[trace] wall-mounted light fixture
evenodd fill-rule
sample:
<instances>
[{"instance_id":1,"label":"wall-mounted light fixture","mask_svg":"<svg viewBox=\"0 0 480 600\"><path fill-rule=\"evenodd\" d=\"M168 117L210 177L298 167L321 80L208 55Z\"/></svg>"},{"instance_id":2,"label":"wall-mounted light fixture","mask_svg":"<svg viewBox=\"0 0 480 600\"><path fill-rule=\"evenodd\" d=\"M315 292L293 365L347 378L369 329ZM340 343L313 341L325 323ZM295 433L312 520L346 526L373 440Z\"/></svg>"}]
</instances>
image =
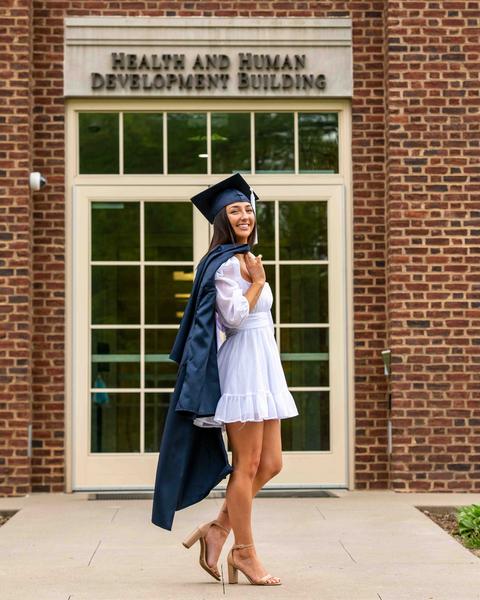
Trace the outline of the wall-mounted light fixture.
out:
<instances>
[{"instance_id":1,"label":"wall-mounted light fixture","mask_svg":"<svg viewBox=\"0 0 480 600\"><path fill-rule=\"evenodd\" d=\"M392 449L392 429L391 414L392 404L390 383L391 369L391 349L386 349L381 352L383 362L384 366L384 374L387 378L387 390L386 394L387 408L387 451L390 456Z\"/></svg>"},{"instance_id":2,"label":"wall-mounted light fixture","mask_svg":"<svg viewBox=\"0 0 480 600\"><path fill-rule=\"evenodd\" d=\"M32 191L37 191L44 187L46 185L47 181L43 175L39 172L31 172L29 178L29 184Z\"/></svg>"}]
</instances>

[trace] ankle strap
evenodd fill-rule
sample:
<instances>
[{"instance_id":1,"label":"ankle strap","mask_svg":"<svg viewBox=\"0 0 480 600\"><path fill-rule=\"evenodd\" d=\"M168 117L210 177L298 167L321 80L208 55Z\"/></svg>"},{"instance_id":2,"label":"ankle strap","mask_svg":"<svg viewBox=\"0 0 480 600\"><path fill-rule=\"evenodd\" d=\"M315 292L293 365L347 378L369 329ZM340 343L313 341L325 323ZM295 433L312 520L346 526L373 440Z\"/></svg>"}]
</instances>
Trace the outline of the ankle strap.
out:
<instances>
[{"instance_id":1,"label":"ankle strap","mask_svg":"<svg viewBox=\"0 0 480 600\"><path fill-rule=\"evenodd\" d=\"M245 548L254 546L254 543L249 543L251 544L234 544L232 547L232 549L241 548Z\"/></svg>"},{"instance_id":2,"label":"ankle strap","mask_svg":"<svg viewBox=\"0 0 480 600\"><path fill-rule=\"evenodd\" d=\"M228 534L229 532L229 530L227 529L220 523L216 520L214 520L213 519L212 524L216 525L222 529Z\"/></svg>"}]
</instances>

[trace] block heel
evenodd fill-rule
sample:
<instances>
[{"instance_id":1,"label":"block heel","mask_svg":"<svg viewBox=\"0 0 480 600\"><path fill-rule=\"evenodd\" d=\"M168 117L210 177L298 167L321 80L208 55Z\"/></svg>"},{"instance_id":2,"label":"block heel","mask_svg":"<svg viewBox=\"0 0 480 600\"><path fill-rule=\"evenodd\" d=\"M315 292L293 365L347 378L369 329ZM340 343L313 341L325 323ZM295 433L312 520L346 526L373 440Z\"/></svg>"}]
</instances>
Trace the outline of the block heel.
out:
<instances>
[{"instance_id":1,"label":"block heel","mask_svg":"<svg viewBox=\"0 0 480 600\"><path fill-rule=\"evenodd\" d=\"M188 550L202 535L202 530L198 527L182 542L183 546L185 546Z\"/></svg>"},{"instance_id":2,"label":"block heel","mask_svg":"<svg viewBox=\"0 0 480 600\"><path fill-rule=\"evenodd\" d=\"M207 562L206 556L207 552L206 536L210 527L214 525L218 526L228 534L230 530L228 530L216 520L213 520L202 524L194 529L182 542L183 546L189 549L192 545L198 541L200 542L200 548L199 563L202 568L218 581L221 581L221 576L216 567L210 567Z\"/></svg>"},{"instance_id":3,"label":"block heel","mask_svg":"<svg viewBox=\"0 0 480 600\"><path fill-rule=\"evenodd\" d=\"M229 584L238 584L238 570L234 565L229 562L228 563L228 576Z\"/></svg>"},{"instance_id":4,"label":"block heel","mask_svg":"<svg viewBox=\"0 0 480 600\"><path fill-rule=\"evenodd\" d=\"M268 580L274 577L269 573L257 580L254 580L237 565L236 566L233 557L233 550L239 548L246 548L254 546L254 543L248 544L234 544L231 549L227 557L228 568L229 584L238 584L238 569L242 572L251 584L256 585L263 585L268 586L281 585L281 582L269 582Z\"/></svg>"}]
</instances>

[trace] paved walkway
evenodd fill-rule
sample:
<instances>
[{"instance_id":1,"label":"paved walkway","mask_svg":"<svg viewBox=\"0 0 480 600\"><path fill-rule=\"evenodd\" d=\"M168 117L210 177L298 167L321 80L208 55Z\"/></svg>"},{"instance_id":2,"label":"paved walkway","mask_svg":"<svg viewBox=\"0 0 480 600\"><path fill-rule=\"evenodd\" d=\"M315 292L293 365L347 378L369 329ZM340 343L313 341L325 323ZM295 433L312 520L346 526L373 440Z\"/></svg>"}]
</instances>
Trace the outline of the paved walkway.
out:
<instances>
[{"instance_id":1,"label":"paved walkway","mask_svg":"<svg viewBox=\"0 0 480 600\"><path fill-rule=\"evenodd\" d=\"M414 506L480 504L480 494L406 494L387 491L338 491L338 498L256 498L254 504L254 526L259 554L268 570L282 578L283 586L268 589L250 585L240 572L238 585L222 584L209 577L198 565L199 543L187 551L180 542L198 522L213 518L221 504L221 499L209 499L176 513L172 533L150 524L151 500L87 501L87 494L36 494L23 498L0 498L0 510L21 509L0 530L0 600L177 600L225 598L345 600L480 600L480 561ZM231 536L223 550L221 564L227 581L226 555L232 542Z\"/></svg>"}]
</instances>

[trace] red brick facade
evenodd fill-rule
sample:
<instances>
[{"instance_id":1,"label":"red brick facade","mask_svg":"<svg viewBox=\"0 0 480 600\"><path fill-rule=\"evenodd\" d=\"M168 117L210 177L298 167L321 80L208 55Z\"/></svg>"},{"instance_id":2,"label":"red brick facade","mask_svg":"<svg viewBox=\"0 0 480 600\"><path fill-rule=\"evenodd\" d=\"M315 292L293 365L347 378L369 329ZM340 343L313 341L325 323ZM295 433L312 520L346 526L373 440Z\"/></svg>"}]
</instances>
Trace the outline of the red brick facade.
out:
<instances>
[{"instance_id":1,"label":"red brick facade","mask_svg":"<svg viewBox=\"0 0 480 600\"><path fill-rule=\"evenodd\" d=\"M393 456L391 466L391 484L395 490L436 491L479 491L480 487L480 191L479 44L480 6L478 2L389 2L385 15L387 188L386 192L388 337L394 361L393 376Z\"/></svg>"},{"instance_id":2,"label":"red brick facade","mask_svg":"<svg viewBox=\"0 0 480 600\"><path fill-rule=\"evenodd\" d=\"M2 72L2 186L0 234L1 355L0 387L0 494L12 495L35 491L64 491L65 347L65 142L63 84L63 18L69 16L146 16L351 17L353 22L354 92L352 101L353 137L355 408L355 486L359 489L388 488L403 491L480 491L480 409L476 401L480 394L480 227L479 174L479 2L365 1L177 2L77 0L9 0L1 19L9 49L0 53ZM386 385L380 353L386 347L392 348L393 452L390 464L387 452ZM42 193L29 194L28 175L31 170L41 170L49 184ZM32 457L28 456L28 422L33 422Z\"/></svg>"},{"instance_id":3,"label":"red brick facade","mask_svg":"<svg viewBox=\"0 0 480 600\"><path fill-rule=\"evenodd\" d=\"M0 58L2 100L0 110L1 139L0 162L0 396L0 493L7 495L28 493L31 485L31 461L28 450L29 424L32 420L33 400L32 396L33 376L32 350L34 333L33 300L34 275L32 262L33 208L28 181L33 162L32 106L33 102L33 65L31 49L32 31L32 14L31 3L25 0L3 2L0 23L3 31Z\"/></svg>"}]
</instances>

